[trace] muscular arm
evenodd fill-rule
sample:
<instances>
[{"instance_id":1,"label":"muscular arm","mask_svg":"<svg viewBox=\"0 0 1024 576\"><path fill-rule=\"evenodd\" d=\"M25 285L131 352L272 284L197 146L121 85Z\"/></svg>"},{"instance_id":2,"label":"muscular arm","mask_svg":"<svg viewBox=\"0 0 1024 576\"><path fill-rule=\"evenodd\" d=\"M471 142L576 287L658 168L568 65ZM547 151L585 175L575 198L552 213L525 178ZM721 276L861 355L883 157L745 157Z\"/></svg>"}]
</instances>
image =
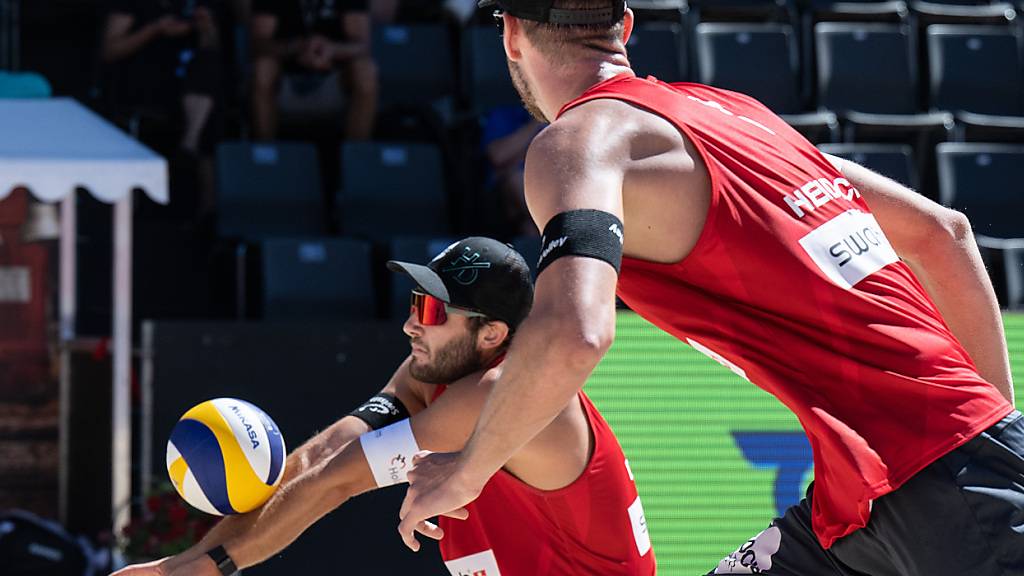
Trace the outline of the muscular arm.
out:
<instances>
[{"instance_id":1,"label":"muscular arm","mask_svg":"<svg viewBox=\"0 0 1024 576\"><path fill-rule=\"evenodd\" d=\"M1014 402L1012 380L1004 330L997 300L977 247L969 221L963 214L944 207L902 186L859 165L834 157L828 157L862 194L897 253L911 268L927 290L950 329L973 359L981 376L996 386L1010 403Z\"/></svg>"},{"instance_id":2,"label":"muscular arm","mask_svg":"<svg viewBox=\"0 0 1024 576\"><path fill-rule=\"evenodd\" d=\"M347 42L334 43L332 53L333 60L337 62L350 60L357 57L368 56L370 52L371 20L368 12L350 12L342 15L341 25Z\"/></svg>"},{"instance_id":3,"label":"muscular arm","mask_svg":"<svg viewBox=\"0 0 1024 576\"><path fill-rule=\"evenodd\" d=\"M134 16L125 13L113 12L107 18L103 39L102 57L105 62L116 62L137 53L159 35L155 22L145 26L134 32L129 33L134 23Z\"/></svg>"},{"instance_id":4,"label":"muscular arm","mask_svg":"<svg viewBox=\"0 0 1024 576\"><path fill-rule=\"evenodd\" d=\"M205 555L205 551L222 544L240 568L260 563L290 544L308 527L352 497L375 488L375 481L363 452L361 443L352 441L370 428L355 417L345 417L292 455L301 468L279 488L262 508L237 518L229 518L217 526L236 520L232 526L211 534L187 552L171 560L167 566L169 574L217 575L212 563ZM423 386L408 374L407 359L384 390L398 396L412 413L411 425L419 447L432 450L456 450L461 448L470 434L489 387L476 374L473 379L454 386L428 409L424 409Z\"/></svg>"},{"instance_id":5,"label":"muscular arm","mask_svg":"<svg viewBox=\"0 0 1024 576\"><path fill-rule=\"evenodd\" d=\"M617 278L615 270L607 263L594 259L570 256L557 259L538 277L533 308L528 318L521 326L504 362L504 369L484 407L473 435L462 453L460 473L470 480L467 484L479 487L521 447L547 425L580 389L613 340L615 324L614 295ZM589 208L611 213L622 219L622 174L617 164L580 141L579 125L564 120L548 128L536 137L527 155L525 175L525 189L530 212L541 230L554 215L569 210Z\"/></svg>"}]
</instances>

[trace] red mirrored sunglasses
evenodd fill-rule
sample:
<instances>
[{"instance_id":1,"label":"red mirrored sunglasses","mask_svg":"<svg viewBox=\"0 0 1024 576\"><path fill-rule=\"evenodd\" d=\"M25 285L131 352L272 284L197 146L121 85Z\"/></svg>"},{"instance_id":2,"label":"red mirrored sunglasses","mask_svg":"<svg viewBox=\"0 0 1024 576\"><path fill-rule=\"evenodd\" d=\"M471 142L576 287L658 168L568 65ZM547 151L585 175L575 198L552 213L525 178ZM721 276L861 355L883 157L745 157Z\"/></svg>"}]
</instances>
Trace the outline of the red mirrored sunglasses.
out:
<instances>
[{"instance_id":1,"label":"red mirrored sunglasses","mask_svg":"<svg viewBox=\"0 0 1024 576\"><path fill-rule=\"evenodd\" d=\"M416 290L411 291L410 314L415 313L420 324L426 326L436 326L445 324L449 313L469 317L487 317L482 313L452 306L435 297Z\"/></svg>"}]
</instances>

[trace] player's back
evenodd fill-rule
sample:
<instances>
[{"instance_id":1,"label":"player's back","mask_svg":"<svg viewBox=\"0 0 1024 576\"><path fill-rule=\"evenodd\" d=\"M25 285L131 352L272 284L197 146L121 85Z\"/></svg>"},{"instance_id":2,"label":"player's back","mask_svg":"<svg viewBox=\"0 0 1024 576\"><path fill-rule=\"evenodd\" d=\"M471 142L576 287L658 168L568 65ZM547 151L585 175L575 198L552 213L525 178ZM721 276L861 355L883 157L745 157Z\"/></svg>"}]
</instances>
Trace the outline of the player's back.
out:
<instances>
[{"instance_id":1,"label":"player's back","mask_svg":"<svg viewBox=\"0 0 1024 576\"><path fill-rule=\"evenodd\" d=\"M647 227L637 207L649 204L671 212L662 200L644 197L643 190L624 190L626 249L618 285L618 295L639 314L779 398L797 415L810 437L816 464L815 527L824 546L866 522L871 500L899 486L915 472L1004 416L1011 408L994 387L984 381L907 265L901 262L859 192L816 148L756 100L741 94L695 84L669 84L620 75L595 86L564 108L562 114L600 99L621 99L676 126L707 171L707 207L693 246L679 262L669 262L629 257L630 235ZM678 179L681 198L696 194L686 179ZM675 177L668 171L658 185Z\"/></svg>"},{"instance_id":2,"label":"player's back","mask_svg":"<svg viewBox=\"0 0 1024 576\"><path fill-rule=\"evenodd\" d=\"M593 448L589 462L577 479L568 485L554 490L539 490L503 469L492 477L476 500L467 506L469 518L463 521L441 517L439 521L446 534L440 545L446 565L453 575L520 576L652 576L657 569L641 503L628 462L609 426L584 393L579 392L578 400L593 434Z\"/></svg>"}]
</instances>

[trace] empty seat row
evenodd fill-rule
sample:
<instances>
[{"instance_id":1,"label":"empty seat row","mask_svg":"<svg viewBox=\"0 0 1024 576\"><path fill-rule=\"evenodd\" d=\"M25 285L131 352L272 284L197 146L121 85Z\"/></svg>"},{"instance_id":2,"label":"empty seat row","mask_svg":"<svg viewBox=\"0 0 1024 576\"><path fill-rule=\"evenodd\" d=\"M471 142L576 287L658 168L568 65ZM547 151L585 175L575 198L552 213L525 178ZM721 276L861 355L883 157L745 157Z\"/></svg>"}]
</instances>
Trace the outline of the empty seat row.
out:
<instances>
[{"instance_id":1,"label":"empty seat row","mask_svg":"<svg viewBox=\"0 0 1024 576\"><path fill-rule=\"evenodd\" d=\"M374 279L383 267L384 260L374 258L371 244L366 240L355 238L322 238L269 238L261 242L262 292L263 318L271 320L295 319L333 321L340 320L368 320L376 317L378 298L387 293L387 316L397 320L405 318L409 311L409 294L416 284L403 274L389 274L383 287L376 287ZM419 263L427 262L454 241L454 237L400 236L390 240L386 258ZM520 238L514 244L531 263L539 250L539 238Z\"/></svg>"},{"instance_id":2,"label":"empty seat row","mask_svg":"<svg viewBox=\"0 0 1024 576\"><path fill-rule=\"evenodd\" d=\"M269 238L262 241L263 313L267 319L366 319L375 317L378 298L387 298L387 315L398 320L408 313L408 291L414 287L410 279L391 273L383 287L373 283L383 266L383 258L376 258L370 241L356 238ZM1020 166L1024 165L1024 145L964 143L944 143L937 146L942 202L965 213L971 220L980 246L1001 252L1004 265L1006 302L1012 307L1024 305L1024 192L1014 185ZM908 149L897 147L825 145L823 151L850 159L900 180L912 180ZM399 236L388 242L387 257L414 262L427 261L456 239L448 236ZM536 238L520 238L514 244L532 265L540 244Z\"/></svg>"},{"instance_id":3,"label":"empty seat row","mask_svg":"<svg viewBox=\"0 0 1024 576\"><path fill-rule=\"evenodd\" d=\"M256 143L235 141L219 144L216 155L217 181L218 232L221 237L254 240L272 236L317 236L327 233L329 217L326 213L316 148L312 144L296 142ZM334 199L341 233L381 242L399 234L444 234L449 231L448 205L441 153L434 145L418 143L355 142L342 144L340 155L342 184Z\"/></svg>"}]
</instances>

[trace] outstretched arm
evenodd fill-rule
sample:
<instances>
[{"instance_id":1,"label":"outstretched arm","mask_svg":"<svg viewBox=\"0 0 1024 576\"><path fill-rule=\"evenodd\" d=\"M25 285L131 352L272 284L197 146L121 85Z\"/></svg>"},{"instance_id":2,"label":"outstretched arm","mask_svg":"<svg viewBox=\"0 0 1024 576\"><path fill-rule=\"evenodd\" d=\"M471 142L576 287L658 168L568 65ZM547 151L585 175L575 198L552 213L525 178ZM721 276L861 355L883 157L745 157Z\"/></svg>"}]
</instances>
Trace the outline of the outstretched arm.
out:
<instances>
[{"instance_id":1,"label":"outstretched arm","mask_svg":"<svg viewBox=\"0 0 1024 576\"><path fill-rule=\"evenodd\" d=\"M222 544L239 568L258 564L289 545L308 527L353 496L377 488L360 442L351 441L370 429L362 421L352 417L345 417L337 425L346 424L347 430L338 432L333 438L344 441L344 446L308 450L308 464L296 455L300 465L308 465L280 487L263 507L238 518L231 528L213 532L188 551L168 559L154 572L135 572L126 570L125 574L157 574L171 576L217 576L217 569L204 552ZM410 420L414 436L422 448L437 450L456 450L461 448L470 434L488 389L475 374L476 381L460 383L425 410L420 390L409 394L410 387L424 386L408 375L408 359L401 367L384 391L397 395L414 414ZM439 537L440 533L424 526L425 533ZM221 525L237 519L228 517Z\"/></svg>"},{"instance_id":2,"label":"outstretched arm","mask_svg":"<svg viewBox=\"0 0 1024 576\"><path fill-rule=\"evenodd\" d=\"M983 377L997 387L1010 403L1014 402L1012 380L1003 324L994 290L983 263L968 219L961 213L944 207L887 178L854 163L830 156L829 158L862 194L897 253L912 269L930 295L950 329L967 351Z\"/></svg>"},{"instance_id":3,"label":"outstretched arm","mask_svg":"<svg viewBox=\"0 0 1024 576\"><path fill-rule=\"evenodd\" d=\"M415 527L427 518L459 509L475 498L488 480L521 447L546 426L583 386L588 376L607 350L614 338L616 269L604 261L567 255L554 261L538 277L532 311L519 329L503 364L503 371L483 409L473 435L458 459L442 470L432 464L430 475L414 471L401 515L399 531L408 546L416 551ZM579 125L561 121L540 132L528 151L525 174L527 202L538 228L542 230L553 216L562 212L580 209L596 209L623 218L620 163L595 153L580 142Z\"/></svg>"}]
</instances>

